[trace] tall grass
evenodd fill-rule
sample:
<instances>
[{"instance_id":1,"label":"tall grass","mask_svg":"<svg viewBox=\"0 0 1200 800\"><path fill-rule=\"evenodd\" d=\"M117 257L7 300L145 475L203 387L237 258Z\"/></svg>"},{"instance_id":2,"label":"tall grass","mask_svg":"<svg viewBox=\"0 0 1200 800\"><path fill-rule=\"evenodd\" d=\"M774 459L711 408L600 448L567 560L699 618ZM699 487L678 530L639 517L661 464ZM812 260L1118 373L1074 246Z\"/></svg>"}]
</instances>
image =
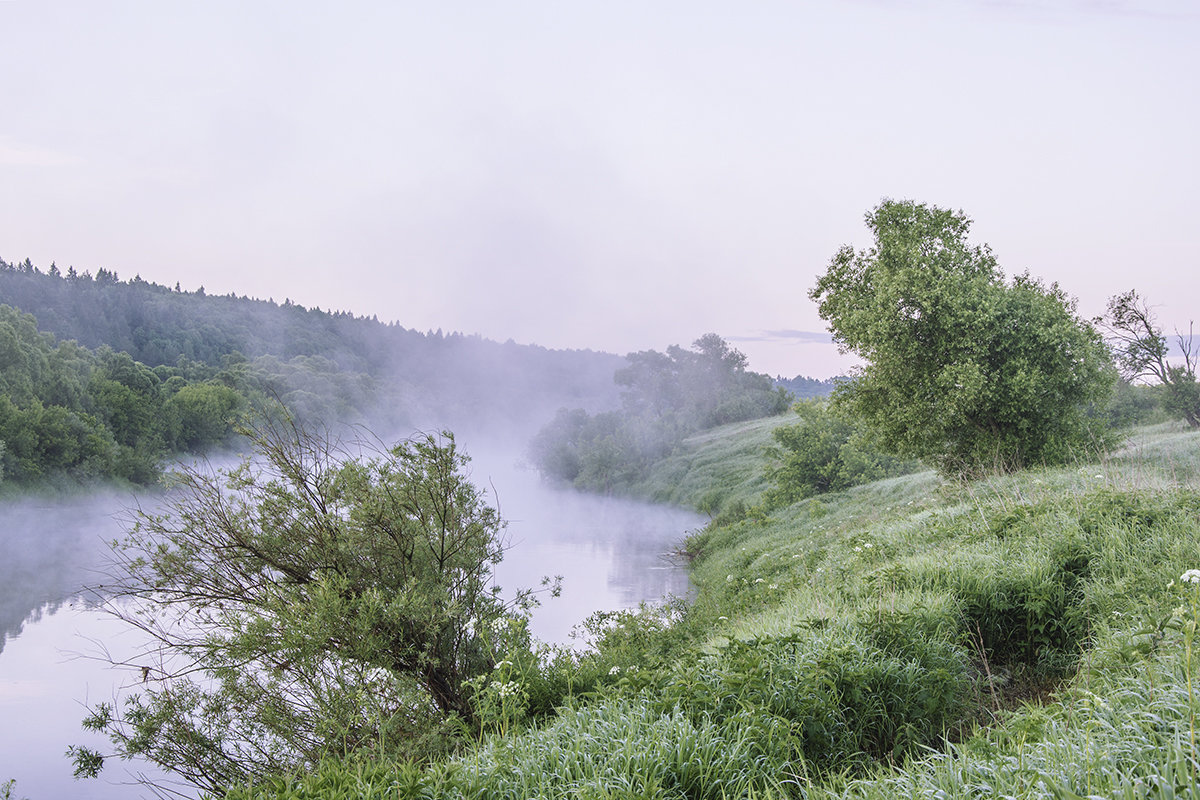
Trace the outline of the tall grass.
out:
<instances>
[{"instance_id":1,"label":"tall grass","mask_svg":"<svg viewBox=\"0 0 1200 800\"><path fill-rule=\"evenodd\" d=\"M705 434L648 479L646 495L710 508L716 521L688 543L698 596L671 628L635 614L612 618L610 635L598 637L600 652L576 662L589 671L586 696L574 695L555 716L503 736L489 736L454 759L433 765L329 764L267 786L234 790L229 798L439 797L502 798L962 797L1073 798L1195 797L1200 773L1196 749L1200 585L1180 580L1187 569L1200 569L1200 436L1167 424L1140 430L1121 451L1102 461L951 484L929 472L903 476L769 511L759 504L762 451L771 427L760 421ZM528 663L515 679L544 686L548 664Z\"/></svg>"}]
</instances>

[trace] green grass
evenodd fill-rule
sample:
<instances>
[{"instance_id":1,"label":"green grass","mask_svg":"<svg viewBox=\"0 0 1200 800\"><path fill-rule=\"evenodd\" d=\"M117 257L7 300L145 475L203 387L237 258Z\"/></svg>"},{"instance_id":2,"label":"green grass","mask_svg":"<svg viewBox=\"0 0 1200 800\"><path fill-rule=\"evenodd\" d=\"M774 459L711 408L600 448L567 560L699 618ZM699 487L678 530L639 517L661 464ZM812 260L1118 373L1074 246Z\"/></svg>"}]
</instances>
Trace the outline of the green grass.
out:
<instances>
[{"instance_id":1,"label":"green grass","mask_svg":"<svg viewBox=\"0 0 1200 800\"><path fill-rule=\"evenodd\" d=\"M728 798L732 797L973 798L1195 797L1200 793L1198 753L1200 585L1180 581L1185 570L1200 569L1200 435L1169 424L1137 430L1122 449L1101 461L954 484L923 471L768 511L761 505L763 456L775 419L709 431L659 467L642 488L644 496L711 509L717 521L689 541L697 597L664 650L656 626L623 621L652 635L612 635L624 672L569 702L558 715L505 736L489 736L454 759L425 767L391 764L323 764L310 773L228 795L232 798L449 797L494 798ZM657 668L628 670L642 652Z\"/></svg>"}]
</instances>

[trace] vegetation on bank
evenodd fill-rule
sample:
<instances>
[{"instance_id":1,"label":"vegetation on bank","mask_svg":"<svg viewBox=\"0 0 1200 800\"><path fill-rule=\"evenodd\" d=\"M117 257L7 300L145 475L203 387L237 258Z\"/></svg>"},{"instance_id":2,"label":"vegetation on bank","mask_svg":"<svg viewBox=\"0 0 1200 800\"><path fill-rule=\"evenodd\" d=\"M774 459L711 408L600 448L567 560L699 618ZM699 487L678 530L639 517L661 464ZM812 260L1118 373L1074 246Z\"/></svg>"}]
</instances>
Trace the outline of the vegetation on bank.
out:
<instances>
[{"instance_id":1,"label":"vegetation on bank","mask_svg":"<svg viewBox=\"0 0 1200 800\"><path fill-rule=\"evenodd\" d=\"M217 478L192 475L183 502L132 532L128 559L130 596L150 606L149 620L172 620L173 607L199 613L199 629L159 638L185 664L152 676L119 707L100 706L85 724L108 732L119 756L140 754L226 797L885 797L901 795L1146 796L1194 786L1198 777L1191 651L1200 616L1196 439L1177 430L1142 428L1135 448L1113 453L1122 436L1114 425L1145 418L1147 392L1116 383L1111 351L1061 290L1024 277L1006 283L988 249L965 242L970 222L962 213L887 200L867 215L876 246L838 251L813 293L837 340L867 362L828 402L810 400L782 419L789 397L713 333L684 349L631 354L615 378L625 389L620 412L563 411L534 441L533 454L543 472L583 487L672 500L709 512L712 523L680 544L698 588L693 602L596 615L584 625L594 647L583 653L531 640L522 607L503 609L483 593L502 527L440 442L416 440L366 456L311 445L312 439L265 440L266 473L247 465ZM1174 402L1196 384L1187 350L1159 394ZM1137 758L1080 761L1104 735L1106 746ZM75 750L80 774L93 773L105 756ZM1136 702L1167 697L1152 719L1132 712ZM213 680L203 686L189 680L194 668ZM1164 353L1155 333L1144 352Z\"/></svg>"},{"instance_id":2,"label":"vegetation on bank","mask_svg":"<svg viewBox=\"0 0 1200 800\"><path fill-rule=\"evenodd\" d=\"M885 200L865 216L875 242L863 251L843 245L809 294L840 347L861 356L866 364L834 392L835 404L868 429L883 450L901 458L920 458L948 475L973 475L1069 460L1104 452L1112 440L1103 413L1116 377L1110 351L1094 326L1077 315L1074 301L1057 285L1045 286L1026 274L1007 282L988 246L968 242L971 220L962 213L914 202Z\"/></svg>"},{"instance_id":3,"label":"vegetation on bank","mask_svg":"<svg viewBox=\"0 0 1200 800\"><path fill-rule=\"evenodd\" d=\"M623 388L620 409L590 415L585 409L563 409L535 435L529 447L532 462L545 478L596 492L627 492L645 477L652 465L669 455L687 435L724 424L783 414L793 397L765 375L749 371L747 357L712 332L697 339L690 350L671 344L665 354L653 350L628 354L626 365L614 373L614 382Z\"/></svg>"},{"instance_id":4,"label":"vegetation on bank","mask_svg":"<svg viewBox=\"0 0 1200 800\"><path fill-rule=\"evenodd\" d=\"M1100 461L1028 470L960 484L925 470L770 509L761 502L765 461L746 457L748 440L766 447L773 426L764 420L725 427L688 441L676 458L661 465L673 478L652 475L644 489L675 482L686 459L704 476L684 498L695 505L714 488L723 491L725 515L688 541L697 595L685 612L643 612L605 621L606 640L591 654L591 677L561 696L554 717L532 716L522 702L488 711L495 722L456 756L421 764L373 757L327 760L300 772L227 791L227 798L438 797L976 797L981 793L1046 798L1184 796L1196 782L1195 722L1200 700L1188 694L1196 670L1192 641L1200 618L1200 551L1200 436L1171 423L1139 429L1123 449ZM562 663L546 656L498 666L497 683L532 693Z\"/></svg>"},{"instance_id":5,"label":"vegetation on bank","mask_svg":"<svg viewBox=\"0 0 1200 800\"><path fill-rule=\"evenodd\" d=\"M159 462L171 452L200 452L229 438L233 418L246 400L236 373L197 365L149 367L105 346L92 351L72 341L60 341L39 330L33 317L0 304L0 480L23 486L61 476L73 480L126 480L143 484L157 477Z\"/></svg>"},{"instance_id":6,"label":"vegetation on bank","mask_svg":"<svg viewBox=\"0 0 1200 800\"><path fill-rule=\"evenodd\" d=\"M366 421L376 430L411 430L415 427L449 427L460 433L506 426L528 436L561 406L582 407L592 411L612 407L618 400L611 374L623 364L620 356L584 350L553 350L533 345L492 341L458 332L420 331L344 311L305 307L292 301L207 293L202 287L190 291L149 282L138 276L123 280L115 270L63 268L0 260L0 302L34 315L41 330L93 350L106 346L152 368L202 366L218 370L238 364L271 386L273 396L308 420ZM397 298L396 317L403 317L403 298Z\"/></svg>"}]
</instances>

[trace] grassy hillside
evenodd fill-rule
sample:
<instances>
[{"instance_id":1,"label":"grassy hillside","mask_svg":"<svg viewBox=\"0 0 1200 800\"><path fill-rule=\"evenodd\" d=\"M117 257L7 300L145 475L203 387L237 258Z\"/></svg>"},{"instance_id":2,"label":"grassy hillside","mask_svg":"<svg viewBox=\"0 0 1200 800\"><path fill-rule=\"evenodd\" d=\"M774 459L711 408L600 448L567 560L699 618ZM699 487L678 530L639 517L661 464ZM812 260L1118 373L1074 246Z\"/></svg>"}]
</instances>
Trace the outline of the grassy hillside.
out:
<instances>
[{"instance_id":1,"label":"grassy hillside","mask_svg":"<svg viewBox=\"0 0 1200 800\"><path fill-rule=\"evenodd\" d=\"M228 797L615 797L630 798L1191 797L1198 785L1195 633L1200 615L1200 546L1200 435L1170 424L1138 430L1123 449L1102 462L1018 473L962 485L945 483L931 472L908 475L805 501L768 514L760 508L762 453L775 419L731 426L690 440L684 452L662 464L642 489L647 496L709 508L718 520L689 541L697 599L672 632L622 619L603 649L586 697L568 693L558 716L523 725L518 718L455 759L423 767L385 763L325 763L312 773L233 793ZM501 676L519 687L533 687L562 662ZM651 658L669 637L669 661Z\"/></svg>"}]
</instances>

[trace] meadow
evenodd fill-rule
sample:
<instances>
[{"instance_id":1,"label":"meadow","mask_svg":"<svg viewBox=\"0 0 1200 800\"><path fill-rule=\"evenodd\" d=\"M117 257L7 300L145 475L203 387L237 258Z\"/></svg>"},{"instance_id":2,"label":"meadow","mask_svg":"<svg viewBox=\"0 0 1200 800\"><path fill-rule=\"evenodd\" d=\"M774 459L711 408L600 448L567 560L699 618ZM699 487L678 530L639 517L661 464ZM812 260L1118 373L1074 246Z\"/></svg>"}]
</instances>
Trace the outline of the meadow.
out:
<instances>
[{"instance_id":1,"label":"meadow","mask_svg":"<svg viewBox=\"0 0 1200 800\"><path fill-rule=\"evenodd\" d=\"M310 771L228 791L227 798L625 798L1194 797L1198 793L1196 629L1200 623L1200 435L1173 423L1137 428L1122 447L1103 460L955 483L923 471L768 510L763 504L765 457L778 418L733 424L689 439L636 489L643 497L705 509L714 521L679 545L691 563L695 594L689 603L598 616L587 625L595 649L585 653L542 647L536 657L504 661L478 696L489 718L488 733L452 758L419 765L373 760L324 762Z\"/></svg>"}]
</instances>

